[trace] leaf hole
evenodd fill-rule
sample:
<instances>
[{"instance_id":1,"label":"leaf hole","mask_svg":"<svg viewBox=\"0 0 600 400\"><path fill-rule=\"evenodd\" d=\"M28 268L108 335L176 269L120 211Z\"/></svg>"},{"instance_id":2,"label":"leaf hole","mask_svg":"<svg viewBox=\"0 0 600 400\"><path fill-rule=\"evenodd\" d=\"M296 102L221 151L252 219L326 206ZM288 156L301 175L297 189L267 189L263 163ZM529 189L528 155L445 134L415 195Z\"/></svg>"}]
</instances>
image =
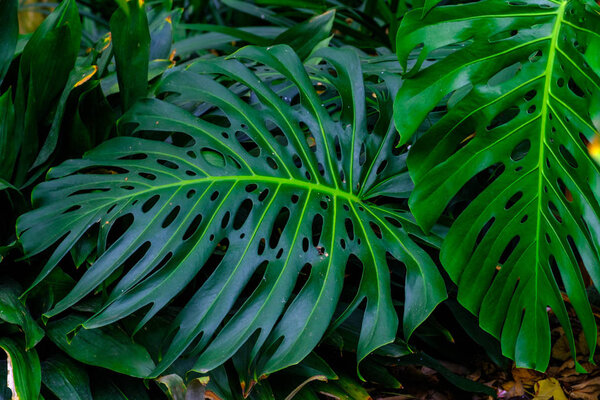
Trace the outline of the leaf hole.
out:
<instances>
[{"instance_id":1,"label":"leaf hole","mask_svg":"<svg viewBox=\"0 0 600 400\"><path fill-rule=\"evenodd\" d=\"M142 160L147 158L148 157L146 154L142 153L135 153L137 154L133 154L124 156L118 158L118 160Z\"/></svg>"},{"instance_id":2,"label":"leaf hole","mask_svg":"<svg viewBox=\"0 0 600 400\"><path fill-rule=\"evenodd\" d=\"M246 152L253 157L258 157L260 154L260 149L254 140L248 136L245 132L241 131L236 131L235 136L236 139Z\"/></svg>"},{"instance_id":3,"label":"leaf hole","mask_svg":"<svg viewBox=\"0 0 600 400\"><path fill-rule=\"evenodd\" d=\"M359 158L359 165L362 166L365 164L367 155L366 152L366 147L364 142L363 142L360 149Z\"/></svg>"},{"instance_id":4,"label":"leaf hole","mask_svg":"<svg viewBox=\"0 0 600 400\"><path fill-rule=\"evenodd\" d=\"M322 215L318 214L317 214L313 217L312 226L312 240L313 246L317 246L319 243L321 238L323 227L323 219Z\"/></svg>"},{"instance_id":5,"label":"leaf hole","mask_svg":"<svg viewBox=\"0 0 600 400\"><path fill-rule=\"evenodd\" d=\"M525 95L524 98L526 101L530 101L534 98L536 97L537 93L536 89L528 91Z\"/></svg>"},{"instance_id":6,"label":"leaf hole","mask_svg":"<svg viewBox=\"0 0 600 400\"><path fill-rule=\"evenodd\" d=\"M402 229L403 227L401 223L401 222L394 218L387 216L383 218L387 221L392 225L397 228Z\"/></svg>"},{"instance_id":7,"label":"leaf hole","mask_svg":"<svg viewBox=\"0 0 600 400\"><path fill-rule=\"evenodd\" d=\"M220 168L225 166L225 159L224 155L219 152L209 148L205 147L200 150L200 153L206 162L211 165Z\"/></svg>"},{"instance_id":8,"label":"leaf hole","mask_svg":"<svg viewBox=\"0 0 600 400\"><path fill-rule=\"evenodd\" d=\"M184 241L188 239L196 232L199 227L201 223L203 218L202 214L197 214L194 218L186 230L182 238Z\"/></svg>"},{"instance_id":9,"label":"leaf hole","mask_svg":"<svg viewBox=\"0 0 600 400\"><path fill-rule=\"evenodd\" d=\"M134 221L134 217L132 213L128 213L117 218L111 225L109 232L107 236L106 245L106 249L113 245L119 237L123 236L124 233L130 228Z\"/></svg>"},{"instance_id":10,"label":"leaf hole","mask_svg":"<svg viewBox=\"0 0 600 400\"><path fill-rule=\"evenodd\" d=\"M510 198L507 202L505 206L505 209L508 210L516 204L523 196L523 192L521 191L519 191Z\"/></svg>"},{"instance_id":11,"label":"leaf hole","mask_svg":"<svg viewBox=\"0 0 600 400\"><path fill-rule=\"evenodd\" d=\"M543 52L540 50L536 50L538 51L533 52L528 58L531 63L534 63L538 61L542 58Z\"/></svg>"},{"instance_id":12,"label":"leaf hole","mask_svg":"<svg viewBox=\"0 0 600 400\"><path fill-rule=\"evenodd\" d=\"M549 201L548 204L549 209L554 218L560 223L562 223L562 219L560 215L559 211L555 204L553 202Z\"/></svg>"},{"instance_id":13,"label":"leaf hole","mask_svg":"<svg viewBox=\"0 0 600 400\"><path fill-rule=\"evenodd\" d=\"M173 208L164 220L162 224L163 229L169 226L175 219L179 213L181 208L179 207L181 206L175 206L177 207Z\"/></svg>"},{"instance_id":14,"label":"leaf hole","mask_svg":"<svg viewBox=\"0 0 600 400\"><path fill-rule=\"evenodd\" d=\"M303 164L302 165L302 160L300 158L297 154L294 154L292 157L294 164L297 168L301 168Z\"/></svg>"},{"instance_id":15,"label":"leaf hole","mask_svg":"<svg viewBox=\"0 0 600 400\"><path fill-rule=\"evenodd\" d=\"M269 240L269 245L271 249L276 248L280 240L282 234L288 222L290 215L290 211L287 207L283 207L279 212L275 219L274 224L271 230L271 234Z\"/></svg>"},{"instance_id":16,"label":"leaf hole","mask_svg":"<svg viewBox=\"0 0 600 400\"><path fill-rule=\"evenodd\" d=\"M531 143L529 139L525 139L516 145L512 151L510 156L513 161L517 162L523 159L528 153L531 147Z\"/></svg>"},{"instance_id":17,"label":"leaf hole","mask_svg":"<svg viewBox=\"0 0 600 400\"><path fill-rule=\"evenodd\" d=\"M266 159L267 163L271 169L276 170L278 169L278 165L274 159L270 157L267 157Z\"/></svg>"},{"instance_id":18,"label":"leaf hole","mask_svg":"<svg viewBox=\"0 0 600 400\"><path fill-rule=\"evenodd\" d=\"M228 210L224 215L221 222L221 228L224 229L226 228L229 223L231 214Z\"/></svg>"},{"instance_id":19,"label":"leaf hole","mask_svg":"<svg viewBox=\"0 0 600 400\"><path fill-rule=\"evenodd\" d=\"M160 159L156 159L157 163L170 169L176 170L180 167L178 165L168 160Z\"/></svg>"},{"instance_id":20,"label":"leaf hole","mask_svg":"<svg viewBox=\"0 0 600 400\"><path fill-rule=\"evenodd\" d=\"M516 248L520 240L520 236L517 235L510 240L500 257L499 262L499 264L503 265L514 251Z\"/></svg>"},{"instance_id":21,"label":"leaf hole","mask_svg":"<svg viewBox=\"0 0 600 400\"><path fill-rule=\"evenodd\" d=\"M240 205L237 210L234 217L233 224L233 229L238 230L243 226L251 212L253 207L253 202L249 199L245 199Z\"/></svg>"},{"instance_id":22,"label":"leaf hole","mask_svg":"<svg viewBox=\"0 0 600 400\"><path fill-rule=\"evenodd\" d=\"M306 237L304 237L302 241L302 248L305 253L308 251L310 242L309 243L309 239Z\"/></svg>"},{"instance_id":23,"label":"leaf hole","mask_svg":"<svg viewBox=\"0 0 600 400\"><path fill-rule=\"evenodd\" d=\"M334 139L334 145L336 157L338 161L341 161L342 157L342 154L340 140L338 135L336 135Z\"/></svg>"},{"instance_id":24,"label":"leaf hole","mask_svg":"<svg viewBox=\"0 0 600 400\"><path fill-rule=\"evenodd\" d=\"M228 155L227 157L230 162L233 163L233 164L238 170L243 168L242 167L241 164L234 158L233 157Z\"/></svg>"},{"instance_id":25,"label":"leaf hole","mask_svg":"<svg viewBox=\"0 0 600 400\"><path fill-rule=\"evenodd\" d=\"M73 205L66 210L61 213L62 214L66 214L79 210L83 206L79 205ZM116 205L115 203L107 212L107 215Z\"/></svg>"},{"instance_id":26,"label":"leaf hole","mask_svg":"<svg viewBox=\"0 0 600 400\"><path fill-rule=\"evenodd\" d=\"M382 239L382 234L380 226L375 223L371 221L369 221L369 224L373 232L376 236L378 239Z\"/></svg>"},{"instance_id":27,"label":"leaf hole","mask_svg":"<svg viewBox=\"0 0 600 400\"><path fill-rule=\"evenodd\" d=\"M258 200L262 202L263 201L266 199L269 193L269 189L267 188L266 187L260 194L259 193Z\"/></svg>"},{"instance_id":28,"label":"leaf hole","mask_svg":"<svg viewBox=\"0 0 600 400\"><path fill-rule=\"evenodd\" d=\"M145 214L146 213L151 210L158 201L160 198L160 196L159 195L155 195L153 196L147 200L146 200L142 206L142 210Z\"/></svg>"},{"instance_id":29,"label":"leaf hole","mask_svg":"<svg viewBox=\"0 0 600 400\"><path fill-rule=\"evenodd\" d=\"M153 181L157 179L156 175L148 173L141 172L137 174L143 178L148 180Z\"/></svg>"},{"instance_id":30,"label":"leaf hole","mask_svg":"<svg viewBox=\"0 0 600 400\"><path fill-rule=\"evenodd\" d=\"M568 82L568 88L577 96L583 98L585 97L585 93L584 92L576 83L573 79L574 78L570 78Z\"/></svg>"},{"instance_id":31,"label":"leaf hole","mask_svg":"<svg viewBox=\"0 0 600 400\"><path fill-rule=\"evenodd\" d=\"M345 226L346 232L350 241L354 239L354 230L352 221L350 218L346 218L345 221Z\"/></svg>"},{"instance_id":32,"label":"leaf hole","mask_svg":"<svg viewBox=\"0 0 600 400\"><path fill-rule=\"evenodd\" d=\"M557 183L561 192L564 196L567 201L572 202L573 202L573 198L572 194L566 186L566 185L562 179L561 178L557 178Z\"/></svg>"},{"instance_id":33,"label":"leaf hole","mask_svg":"<svg viewBox=\"0 0 600 400\"><path fill-rule=\"evenodd\" d=\"M565 146L561 145L560 144L559 150L561 154L565 160L570 166L574 168L578 168L578 164L575 158L571 153Z\"/></svg>"},{"instance_id":34,"label":"leaf hole","mask_svg":"<svg viewBox=\"0 0 600 400\"><path fill-rule=\"evenodd\" d=\"M481 242L495 221L496 219L495 217L491 217L486 223L479 232L475 242L475 247L477 247Z\"/></svg>"},{"instance_id":35,"label":"leaf hole","mask_svg":"<svg viewBox=\"0 0 600 400\"><path fill-rule=\"evenodd\" d=\"M485 128L489 131L504 125L507 124L514 119L519 115L520 111L519 107L511 106L498 114L493 118L490 124Z\"/></svg>"}]
</instances>

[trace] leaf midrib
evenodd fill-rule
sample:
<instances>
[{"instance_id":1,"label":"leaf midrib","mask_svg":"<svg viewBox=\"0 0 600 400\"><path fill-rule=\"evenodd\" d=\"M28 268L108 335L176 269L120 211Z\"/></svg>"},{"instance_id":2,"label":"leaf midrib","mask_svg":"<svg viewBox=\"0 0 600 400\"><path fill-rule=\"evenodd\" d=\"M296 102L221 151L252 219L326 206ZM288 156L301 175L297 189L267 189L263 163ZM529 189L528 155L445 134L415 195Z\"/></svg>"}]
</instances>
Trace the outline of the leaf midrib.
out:
<instances>
[{"instance_id":1,"label":"leaf midrib","mask_svg":"<svg viewBox=\"0 0 600 400\"><path fill-rule=\"evenodd\" d=\"M538 187L537 194L538 198L537 215L535 239L536 244L535 255L534 280L534 288L533 299L539 299L538 290L538 271L542 264L540 263L541 223L543 214L542 209L543 186L544 176L544 164L546 140L546 135L549 107L549 103L551 94L550 92L558 44L558 40L567 3L567 1L562 1L556 13L557 17L553 27L549 49L549 53L545 73L546 76L544 84L541 115L540 137L538 167Z\"/></svg>"},{"instance_id":2,"label":"leaf midrib","mask_svg":"<svg viewBox=\"0 0 600 400\"><path fill-rule=\"evenodd\" d=\"M172 183L152 187L148 189L129 194L118 198L111 198L116 202L126 198L136 197L143 194L158 191L169 188L195 185L207 182L211 183L232 181L254 183L269 183L293 186L306 190L310 190L342 198L357 203L364 203L356 194L321 184L312 183L291 178L283 178L270 176L252 175L229 175L227 176L214 176L203 178L184 180Z\"/></svg>"}]
</instances>

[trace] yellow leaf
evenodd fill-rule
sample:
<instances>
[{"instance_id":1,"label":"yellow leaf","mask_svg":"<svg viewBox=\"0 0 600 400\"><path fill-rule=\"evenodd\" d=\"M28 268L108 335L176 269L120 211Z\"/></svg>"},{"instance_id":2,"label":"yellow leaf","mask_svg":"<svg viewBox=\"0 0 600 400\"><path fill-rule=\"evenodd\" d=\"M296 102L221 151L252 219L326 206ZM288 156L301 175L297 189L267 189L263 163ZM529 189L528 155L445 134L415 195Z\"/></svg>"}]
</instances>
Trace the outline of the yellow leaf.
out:
<instances>
[{"instance_id":1,"label":"yellow leaf","mask_svg":"<svg viewBox=\"0 0 600 400\"><path fill-rule=\"evenodd\" d=\"M535 383L535 396L533 400L568 400L564 393L559 383L556 379L552 378L548 378Z\"/></svg>"}]
</instances>

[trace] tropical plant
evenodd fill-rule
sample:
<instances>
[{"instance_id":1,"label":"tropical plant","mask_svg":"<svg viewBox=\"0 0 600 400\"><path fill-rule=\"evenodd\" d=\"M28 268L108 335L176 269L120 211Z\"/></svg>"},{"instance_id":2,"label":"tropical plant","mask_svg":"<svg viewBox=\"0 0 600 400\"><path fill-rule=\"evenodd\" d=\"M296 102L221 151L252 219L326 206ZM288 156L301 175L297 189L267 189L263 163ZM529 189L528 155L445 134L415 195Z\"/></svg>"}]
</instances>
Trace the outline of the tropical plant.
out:
<instances>
[{"instance_id":1,"label":"tropical plant","mask_svg":"<svg viewBox=\"0 0 600 400\"><path fill-rule=\"evenodd\" d=\"M26 254L35 255L58 243L34 285L50 273L60 260L92 230L98 239L88 250L98 257L69 294L44 315L49 319L68 309L109 280L116 283L99 311L81 325L88 329L104 326L151 305L134 332L191 283L197 288L173 324L173 337L153 376L161 373L190 346L199 356L192 369L205 372L223 363L256 333L249 369L256 370L255 379L300 361L315 347L332 321L348 264L355 264L363 276L350 304L335 318L338 325L365 300L364 317L358 349L358 360L395 338L398 322L391 300L387 255L406 265L406 291L403 329L406 339L445 296L444 283L430 257L408 235L417 231L409 216L399 210L369 201L376 197L397 196L397 184L407 181L403 158L393 156L396 135L391 122L391 100L399 83L391 76L380 85L364 85L358 57L350 50L333 50L315 54L328 62L309 76L292 50L284 45L269 48L245 47L228 60L200 61L163 79L155 92L166 100L149 99L139 102L119 120L121 137L106 142L79 160L68 161L52 169L46 182L33 191L36 209L18 219L18 235ZM280 79L262 80L239 60L252 60ZM123 136L129 125L135 125L131 136ZM365 92L373 99L367 107ZM301 272L307 279L297 280Z\"/></svg>"},{"instance_id":2,"label":"tropical plant","mask_svg":"<svg viewBox=\"0 0 600 400\"><path fill-rule=\"evenodd\" d=\"M485 358L505 370L513 359L518 366L547 370L552 330L560 322L577 369L589 368L581 354L594 358L597 331L589 295L599 278L597 168L592 156L598 147L600 6L590 0L483 0L479 2L400 0L148 0L64 0L57 3L9 0L0 2L0 160L0 275L0 376L0 398L93 399L368 399L407 394L403 379L410 386L415 363L456 387L463 399L466 391L491 396L496 390L457 374L456 363L474 365Z\"/></svg>"},{"instance_id":3,"label":"tropical plant","mask_svg":"<svg viewBox=\"0 0 600 400\"><path fill-rule=\"evenodd\" d=\"M406 81L396 97L395 120L403 143L408 143L429 112L436 107L445 113L412 147L408 160L409 171L415 184L409 203L419 225L428 231L454 198L466 196L469 200L452 225L441 249L440 261L458 287L458 301L479 317L480 326L501 340L504 354L523 366L545 371L550 357L549 310L558 318L565 331L574 356L575 350L573 333L561 291L565 292L581 323L592 359L596 345L597 330L586 292L590 278L597 286L600 282L597 232L599 209L597 184L599 170L586 148L596 135L600 81L598 60L600 37L599 5L590 1L486 1L411 11L406 15L398 32L398 57L405 68L411 51L418 50L418 58L413 68L405 72ZM424 61L440 50L447 52L437 61L421 69ZM482 179L483 185L473 188L475 179Z\"/></svg>"}]
</instances>

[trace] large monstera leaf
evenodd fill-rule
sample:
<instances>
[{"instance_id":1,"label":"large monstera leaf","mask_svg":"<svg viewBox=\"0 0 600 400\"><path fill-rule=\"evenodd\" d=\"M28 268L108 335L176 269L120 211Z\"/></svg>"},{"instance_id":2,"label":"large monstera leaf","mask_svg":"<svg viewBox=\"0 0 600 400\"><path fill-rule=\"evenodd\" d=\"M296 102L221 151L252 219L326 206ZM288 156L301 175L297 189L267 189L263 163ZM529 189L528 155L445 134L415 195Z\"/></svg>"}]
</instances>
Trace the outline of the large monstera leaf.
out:
<instances>
[{"instance_id":1,"label":"large monstera leaf","mask_svg":"<svg viewBox=\"0 0 600 400\"><path fill-rule=\"evenodd\" d=\"M396 133L392 121L392 101L400 82L392 75L380 83L364 84L359 59L353 51L328 49L318 55L328 61L309 75L297 56L286 45L267 48L245 47L228 60L200 61L165 78L157 90L158 98L140 101L120 121L120 131L133 133L104 143L80 160L70 160L51 170L47 181L36 188L32 199L38 208L18 220L18 235L27 254L33 255L57 244L36 284L89 232L98 231L97 258L72 289L46 316L51 317L63 312L105 283L113 282L103 307L82 326L95 329L144 310L136 331L182 291L185 301L155 375L161 372L183 353L196 357L193 369L204 372L221 364L247 342L253 348L247 367L259 376L298 362L316 346L330 325L339 323L356 310L364 310L358 358L395 339L399 319L390 298L390 265L407 267L403 329L407 338L446 295L443 281L430 257L409 235L423 236L408 214L384 202L411 188L404 157L395 150ZM336 305L343 294L349 307L336 311ZM345 275L354 276L356 286L344 284ZM251 62L252 69L241 62Z\"/></svg>"},{"instance_id":2,"label":"large monstera leaf","mask_svg":"<svg viewBox=\"0 0 600 400\"><path fill-rule=\"evenodd\" d=\"M471 201L452 226L441 250L441 261L458 287L459 301L479 317L481 326L501 340L504 354L516 360L518 365L545 370L550 354L549 310L559 319L573 348L573 334L561 292L565 291L583 327L592 355L596 345L596 329L581 271L585 268L596 285L600 284L600 212L599 169L588 154L586 146L596 133L589 113L600 93L598 50L600 39L600 17L595 3L577 0L559 2L540 0L486 0L462 5L437 7L421 20L422 11L413 11L406 17L399 32L398 49L400 61L406 65L408 53L415 49L421 53L397 97L395 120L404 144L433 108L446 114L417 141L408 158L409 170L416 186L409 203L418 223L427 231L453 199L470 195ZM450 53L423 70L419 66L440 48ZM472 179L487 179L488 184L483 190L473 193Z\"/></svg>"}]
</instances>

